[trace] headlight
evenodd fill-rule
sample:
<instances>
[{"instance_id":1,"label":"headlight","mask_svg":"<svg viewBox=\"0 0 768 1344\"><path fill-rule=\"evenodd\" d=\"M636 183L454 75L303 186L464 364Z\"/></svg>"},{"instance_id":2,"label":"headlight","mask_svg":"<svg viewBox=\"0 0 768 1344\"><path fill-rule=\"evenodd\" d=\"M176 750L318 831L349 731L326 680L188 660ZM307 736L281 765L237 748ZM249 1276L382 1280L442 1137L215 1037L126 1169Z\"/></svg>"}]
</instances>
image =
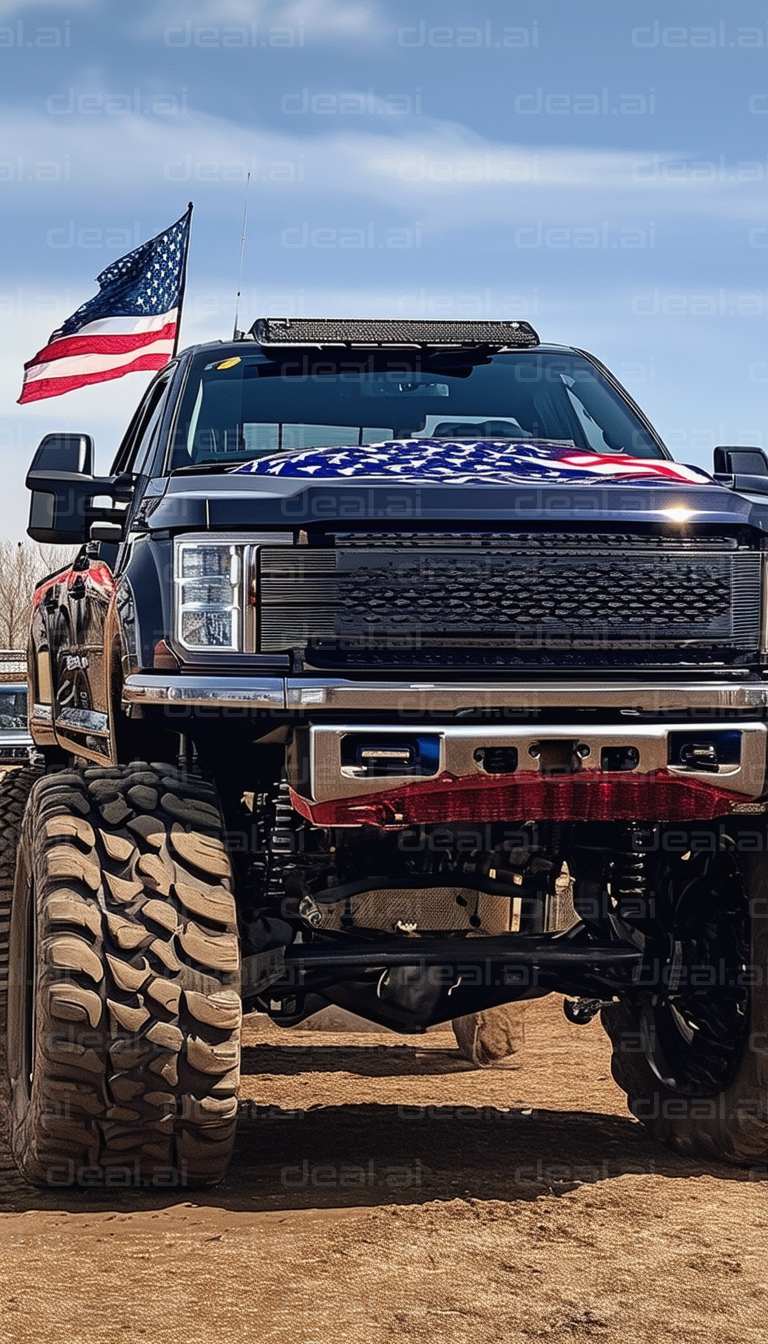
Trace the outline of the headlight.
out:
<instances>
[{"instance_id":1,"label":"headlight","mask_svg":"<svg viewBox=\"0 0 768 1344\"><path fill-rule=\"evenodd\" d=\"M174 545L174 637L177 644L190 652L254 654L257 650L257 576L259 551L265 546L291 546L294 538L290 532L261 532L248 535L189 534L176 538Z\"/></svg>"},{"instance_id":2,"label":"headlight","mask_svg":"<svg viewBox=\"0 0 768 1344\"><path fill-rule=\"evenodd\" d=\"M221 650L240 651L243 647L243 553L246 548L235 543L178 540L175 546L175 574L176 598L175 635L180 644L190 650Z\"/></svg>"}]
</instances>

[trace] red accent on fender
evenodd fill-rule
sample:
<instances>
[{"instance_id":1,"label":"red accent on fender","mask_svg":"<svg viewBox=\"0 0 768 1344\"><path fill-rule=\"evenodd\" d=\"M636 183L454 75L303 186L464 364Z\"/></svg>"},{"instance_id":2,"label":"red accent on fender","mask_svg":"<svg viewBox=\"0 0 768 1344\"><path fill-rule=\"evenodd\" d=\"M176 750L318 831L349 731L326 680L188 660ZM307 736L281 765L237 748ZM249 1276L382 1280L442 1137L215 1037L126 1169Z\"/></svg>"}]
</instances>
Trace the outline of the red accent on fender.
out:
<instances>
[{"instance_id":1,"label":"red accent on fender","mask_svg":"<svg viewBox=\"0 0 768 1344\"><path fill-rule=\"evenodd\" d=\"M59 572L49 578L44 580L35 588L32 601L33 609L36 609L42 601L46 593L52 588L59 584L71 584L73 572L70 568Z\"/></svg>"},{"instance_id":2,"label":"red accent on fender","mask_svg":"<svg viewBox=\"0 0 768 1344\"><path fill-rule=\"evenodd\" d=\"M100 560L93 560L84 575L98 587L104 589L105 593L110 596L115 592L116 588L114 577L111 570L107 564Z\"/></svg>"},{"instance_id":3,"label":"red accent on fender","mask_svg":"<svg viewBox=\"0 0 768 1344\"><path fill-rule=\"evenodd\" d=\"M89 578L97 587L102 588L108 596L112 596L116 589L114 577L110 569L103 561L93 560L86 571L76 571L71 568L61 571L40 583L34 592L32 601L33 609L37 608L48 591L57 585L65 585L68 589L77 577Z\"/></svg>"},{"instance_id":4,"label":"red accent on fender","mask_svg":"<svg viewBox=\"0 0 768 1344\"><path fill-rule=\"evenodd\" d=\"M382 828L401 828L408 825L463 821L571 820L576 821L635 820L677 821L706 820L729 813L731 804L743 796L716 786L661 771L639 775L584 770L570 776L543 776L527 770L501 780L497 777L459 778L445 773L435 779L402 786L361 797L311 803L291 790L292 806L314 824L324 826L369 824Z\"/></svg>"}]
</instances>

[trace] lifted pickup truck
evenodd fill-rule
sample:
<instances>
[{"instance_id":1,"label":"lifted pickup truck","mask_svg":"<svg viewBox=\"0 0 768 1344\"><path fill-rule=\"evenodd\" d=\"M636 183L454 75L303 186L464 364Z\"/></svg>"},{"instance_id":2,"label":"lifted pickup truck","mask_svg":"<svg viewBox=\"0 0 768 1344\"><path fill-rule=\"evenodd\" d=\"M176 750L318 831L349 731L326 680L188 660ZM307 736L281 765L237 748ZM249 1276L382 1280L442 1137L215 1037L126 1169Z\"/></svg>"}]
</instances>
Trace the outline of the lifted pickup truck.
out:
<instances>
[{"instance_id":1,"label":"lifted pickup truck","mask_svg":"<svg viewBox=\"0 0 768 1344\"><path fill-rule=\"evenodd\" d=\"M529 324L261 319L242 340L187 349L164 368L144 395L108 477L95 477L88 435L46 435L29 471L31 537L83 547L71 565L37 588L29 649L30 729L44 765L16 774L14 796L0 799L6 853L18 851L12 895L8 1036L14 1155L27 1178L47 1184L202 1184L222 1178L235 1136L241 1008L291 1027L328 1003L405 1032L556 991L575 1022L601 1015L613 1045L614 1073L638 1119L678 1150L755 1166L768 1157L768 866L766 859L768 672L768 463L758 449L717 448L714 475L675 462L641 411L594 356L541 342Z\"/></svg>"}]
</instances>

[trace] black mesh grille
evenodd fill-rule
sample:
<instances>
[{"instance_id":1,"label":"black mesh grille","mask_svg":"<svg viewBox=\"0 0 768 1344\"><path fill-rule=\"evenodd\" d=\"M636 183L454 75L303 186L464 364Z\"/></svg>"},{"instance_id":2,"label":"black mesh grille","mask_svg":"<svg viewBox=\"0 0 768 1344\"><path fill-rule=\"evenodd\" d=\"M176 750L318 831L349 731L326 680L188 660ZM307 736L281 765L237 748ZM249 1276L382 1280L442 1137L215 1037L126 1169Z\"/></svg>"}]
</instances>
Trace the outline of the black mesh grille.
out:
<instances>
[{"instance_id":1,"label":"black mesh grille","mask_svg":"<svg viewBox=\"0 0 768 1344\"><path fill-rule=\"evenodd\" d=\"M395 546L338 537L336 548L264 548L261 554L261 649L269 651L337 641L346 648L542 648L561 649L718 647L750 651L758 647L760 606L760 556L738 548L730 538L714 538L701 547L620 537L618 546L606 538L553 537L527 536L435 539L415 536Z\"/></svg>"}]
</instances>

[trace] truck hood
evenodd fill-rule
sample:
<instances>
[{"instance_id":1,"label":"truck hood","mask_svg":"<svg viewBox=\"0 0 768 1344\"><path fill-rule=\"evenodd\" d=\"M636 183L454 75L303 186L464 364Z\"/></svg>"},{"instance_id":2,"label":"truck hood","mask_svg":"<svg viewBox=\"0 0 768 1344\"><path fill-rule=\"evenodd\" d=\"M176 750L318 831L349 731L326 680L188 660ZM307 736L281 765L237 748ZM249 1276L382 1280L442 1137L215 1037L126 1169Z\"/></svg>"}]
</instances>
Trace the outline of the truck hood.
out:
<instances>
[{"instance_id":1,"label":"truck hood","mask_svg":"<svg viewBox=\"0 0 768 1344\"><path fill-rule=\"evenodd\" d=\"M712 478L703 470L663 459L635 458L620 454L587 453L570 446L546 442L472 441L419 438L387 441L371 445L313 448L265 456L232 469L232 474L314 480L383 479L414 483L429 482L463 485L532 483L651 482L655 484L712 484Z\"/></svg>"},{"instance_id":2,"label":"truck hood","mask_svg":"<svg viewBox=\"0 0 768 1344\"><path fill-rule=\"evenodd\" d=\"M609 524L630 528L642 524L669 525L749 526L768 532L768 496L743 496L717 482L702 469L663 459L635 459L620 455L589 454L561 445L540 443L460 442L422 439L274 454L233 468L191 474L183 471L151 482L145 498L144 520L152 530L219 530L248 527L286 529L318 525L391 524L395 529L437 520L465 525L506 524L519 531L533 524Z\"/></svg>"}]
</instances>

